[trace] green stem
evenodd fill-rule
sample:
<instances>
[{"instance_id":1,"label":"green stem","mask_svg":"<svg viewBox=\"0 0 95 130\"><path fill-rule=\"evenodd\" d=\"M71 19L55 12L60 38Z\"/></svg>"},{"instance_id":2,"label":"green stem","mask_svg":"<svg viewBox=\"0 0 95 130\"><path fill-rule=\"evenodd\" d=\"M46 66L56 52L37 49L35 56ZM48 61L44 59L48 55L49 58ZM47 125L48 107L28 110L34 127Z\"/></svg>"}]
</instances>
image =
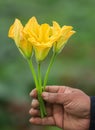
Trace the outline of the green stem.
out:
<instances>
[{"instance_id":1,"label":"green stem","mask_svg":"<svg viewBox=\"0 0 95 130\"><path fill-rule=\"evenodd\" d=\"M38 94L38 99L40 104L40 108L41 118L43 118L45 116L44 111L45 108L42 97L41 98L41 94L38 81L37 78L36 73L34 69L33 64L31 59L27 59L28 63L32 73L35 83ZM44 110L43 108L44 105Z\"/></svg>"},{"instance_id":2,"label":"green stem","mask_svg":"<svg viewBox=\"0 0 95 130\"><path fill-rule=\"evenodd\" d=\"M47 83L48 77L50 71L54 61L56 57L57 53L53 53L52 57L51 58L50 63L46 72L43 85L43 90L45 90L45 87Z\"/></svg>"},{"instance_id":3,"label":"green stem","mask_svg":"<svg viewBox=\"0 0 95 130\"><path fill-rule=\"evenodd\" d=\"M38 98L40 105L40 110L41 116L42 118L46 116L47 114L45 107L44 101L43 100L41 96L41 95L38 94Z\"/></svg>"},{"instance_id":4,"label":"green stem","mask_svg":"<svg viewBox=\"0 0 95 130\"><path fill-rule=\"evenodd\" d=\"M43 118L46 114L47 115L45 107L44 102L41 96L40 96L42 93L42 85L41 72L41 62L39 62L38 65L38 79L39 83L38 81L39 85L39 89L40 93L39 98L41 106L42 111L40 112L43 114L41 114Z\"/></svg>"},{"instance_id":5,"label":"green stem","mask_svg":"<svg viewBox=\"0 0 95 130\"><path fill-rule=\"evenodd\" d=\"M37 90L38 92L39 88L38 83L35 70L34 69L33 64L31 59L27 59L29 66L33 76Z\"/></svg>"},{"instance_id":6,"label":"green stem","mask_svg":"<svg viewBox=\"0 0 95 130\"><path fill-rule=\"evenodd\" d=\"M39 83L40 93L42 93L42 86L41 73L41 62L39 62L38 65L38 79Z\"/></svg>"}]
</instances>

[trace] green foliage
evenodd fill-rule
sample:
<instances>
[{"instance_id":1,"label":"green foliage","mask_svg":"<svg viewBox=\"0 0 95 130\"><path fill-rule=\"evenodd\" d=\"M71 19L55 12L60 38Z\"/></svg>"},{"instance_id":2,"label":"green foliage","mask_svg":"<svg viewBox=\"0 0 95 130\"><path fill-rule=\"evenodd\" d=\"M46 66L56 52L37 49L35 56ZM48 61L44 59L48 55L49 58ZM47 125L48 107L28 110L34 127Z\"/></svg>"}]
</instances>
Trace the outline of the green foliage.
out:
<instances>
[{"instance_id":1,"label":"green foliage","mask_svg":"<svg viewBox=\"0 0 95 130\"><path fill-rule=\"evenodd\" d=\"M76 31L76 33L69 41L63 51L57 58L55 63L54 64L50 74L48 84L53 84L66 85L79 88L83 90L90 95L95 94L94 90L95 82L95 57L94 59L95 51L95 29L94 25L95 21L95 0L39 0L0 0L0 99L7 102L14 101L18 103L27 102L30 100L28 95L31 89L34 88L34 83L29 69L27 64L25 60L19 53L13 41L8 38L8 30L11 24L14 22L15 18L19 18L22 22L24 24L28 21L29 17L36 16L40 23L46 22L50 24L52 24L53 19L54 20L58 21L61 25L72 25ZM48 64L48 57L44 64L45 66L46 67L42 68L43 73L45 72L47 64ZM3 113L4 114L0 117L0 121L1 122L3 118L1 118L3 116L7 116ZM8 130L12 130L10 128L4 128ZM8 126L5 123L4 126ZM7 108L5 107L5 112ZM3 128L0 128L1 129L3 130ZM0 111L2 111L1 108Z\"/></svg>"}]
</instances>

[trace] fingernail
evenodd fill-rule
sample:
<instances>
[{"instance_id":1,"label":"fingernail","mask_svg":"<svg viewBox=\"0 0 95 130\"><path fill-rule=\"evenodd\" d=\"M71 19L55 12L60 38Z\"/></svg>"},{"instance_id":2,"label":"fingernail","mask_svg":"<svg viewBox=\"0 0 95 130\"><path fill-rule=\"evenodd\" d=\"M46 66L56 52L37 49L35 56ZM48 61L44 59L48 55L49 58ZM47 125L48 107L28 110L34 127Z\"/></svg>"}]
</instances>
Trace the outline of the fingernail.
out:
<instances>
[{"instance_id":1,"label":"fingernail","mask_svg":"<svg viewBox=\"0 0 95 130\"><path fill-rule=\"evenodd\" d=\"M29 95L32 96L34 94L32 90Z\"/></svg>"},{"instance_id":2,"label":"fingernail","mask_svg":"<svg viewBox=\"0 0 95 130\"><path fill-rule=\"evenodd\" d=\"M33 118L31 118L30 117L29 122L33 122Z\"/></svg>"}]
</instances>

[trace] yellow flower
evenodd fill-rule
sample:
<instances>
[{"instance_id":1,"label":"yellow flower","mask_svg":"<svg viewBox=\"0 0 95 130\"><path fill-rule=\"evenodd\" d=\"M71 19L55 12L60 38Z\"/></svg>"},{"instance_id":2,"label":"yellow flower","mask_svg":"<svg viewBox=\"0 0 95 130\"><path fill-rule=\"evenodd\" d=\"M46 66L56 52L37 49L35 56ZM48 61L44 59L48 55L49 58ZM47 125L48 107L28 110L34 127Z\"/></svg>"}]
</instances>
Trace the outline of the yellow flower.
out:
<instances>
[{"instance_id":1,"label":"yellow flower","mask_svg":"<svg viewBox=\"0 0 95 130\"><path fill-rule=\"evenodd\" d=\"M72 31L73 27L71 26L64 26L61 28L57 22L53 22L53 30L52 28L53 32L53 36L55 34L57 34L57 39L55 43L54 42L53 50L58 53L61 52L61 51L65 45L68 40L75 32L73 29Z\"/></svg>"},{"instance_id":2,"label":"yellow flower","mask_svg":"<svg viewBox=\"0 0 95 130\"><path fill-rule=\"evenodd\" d=\"M44 24L39 25L35 17L32 17L28 22L25 27L24 29L24 33L28 35L29 36L29 40L33 46L35 53L35 54L37 61L41 61L45 59L48 54L49 51L53 45L53 44L56 40L57 39L54 35L50 35L52 34L52 30L50 26L47 24L46 23Z\"/></svg>"},{"instance_id":3,"label":"yellow flower","mask_svg":"<svg viewBox=\"0 0 95 130\"><path fill-rule=\"evenodd\" d=\"M37 61L41 61L45 59L49 52L52 47L55 53L57 52L57 53L61 51L65 44L71 36L71 35L75 33L76 32L71 29L73 29L72 26L64 26L61 28L57 22L53 22L53 26L48 25L50 24L45 23L40 25L39 23L38 25L37 19L35 17L31 17L33 18L30 18L26 25L23 28L23 26L20 21L21 20L16 19L13 25L10 27L8 36L14 40L17 46L20 51L25 57L30 58L32 54L33 48L35 52L35 56L37 60Z\"/></svg>"},{"instance_id":4,"label":"yellow flower","mask_svg":"<svg viewBox=\"0 0 95 130\"><path fill-rule=\"evenodd\" d=\"M27 34L26 36L23 32L23 30L24 28L20 21L21 20L16 19L14 23L10 28L9 31L8 36L14 40L16 44L16 45L20 51L23 55L24 57L29 58L31 57L32 51L32 46L30 42L28 40Z\"/></svg>"}]
</instances>

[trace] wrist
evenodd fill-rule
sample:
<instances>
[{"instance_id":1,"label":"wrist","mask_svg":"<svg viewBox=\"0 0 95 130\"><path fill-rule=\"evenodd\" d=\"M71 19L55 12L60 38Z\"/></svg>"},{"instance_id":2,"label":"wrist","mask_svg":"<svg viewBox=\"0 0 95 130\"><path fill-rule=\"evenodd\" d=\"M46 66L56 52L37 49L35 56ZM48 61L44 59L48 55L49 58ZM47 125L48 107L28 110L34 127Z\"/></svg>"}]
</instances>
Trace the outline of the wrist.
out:
<instances>
[{"instance_id":1,"label":"wrist","mask_svg":"<svg viewBox=\"0 0 95 130\"><path fill-rule=\"evenodd\" d=\"M90 125L89 130L95 130L95 96L91 96L90 99L91 103L90 114Z\"/></svg>"}]
</instances>

